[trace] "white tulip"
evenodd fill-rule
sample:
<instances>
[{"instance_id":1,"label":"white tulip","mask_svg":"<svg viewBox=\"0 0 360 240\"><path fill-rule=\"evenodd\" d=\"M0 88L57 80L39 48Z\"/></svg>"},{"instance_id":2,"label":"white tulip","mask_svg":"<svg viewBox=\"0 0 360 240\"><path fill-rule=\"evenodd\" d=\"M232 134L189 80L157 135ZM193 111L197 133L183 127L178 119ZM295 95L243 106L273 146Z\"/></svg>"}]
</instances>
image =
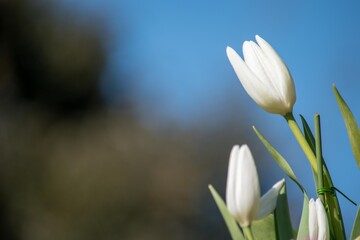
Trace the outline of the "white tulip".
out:
<instances>
[{"instance_id":1,"label":"white tulip","mask_svg":"<svg viewBox=\"0 0 360 240\"><path fill-rule=\"evenodd\" d=\"M256 168L253 157L247 145L242 145L241 148L237 145L232 148L230 156L227 181L226 198L227 205L230 212L243 228L249 226L255 217L258 210L260 198L260 189L257 171Z\"/></svg>"},{"instance_id":2,"label":"white tulip","mask_svg":"<svg viewBox=\"0 0 360 240\"><path fill-rule=\"evenodd\" d=\"M285 64L270 44L256 34L256 40L258 44L252 41L245 41L243 44L243 51L245 62L230 46L226 49L228 58L239 79L246 91L255 102L266 111L271 113L284 115L288 113L292 112L293 106L296 100L296 95L293 80L289 71Z\"/></svg>"},{"instance_id":3,"label":"white tulip","mask_svg":"<svg viewBox=\"0 0 360 240\"><path fill-rule=\"evenodd\" d=\"M316 204L313 198L311 198L309 202L309 218L308 222L309 234L309 239L312 240L316 240L318 235L318 226L317 217Z\"/></svg>"},{"instance_id":4,"label":"white tulip","mask_svg":"<svg viewBox=\"0 0 360 240\"><path fill-rule=\"evenodd\" d=\"M309 233L309 239L312 240L326 240L330 239L330 236L328 222L326 212L324 207L320 199L318 198L315 202L314 199L310 199L309 204L309 217L308 221Z\"/></svg>"},{"instance_id":5,"label":"white tulip","mask_svg":"<svg viewBox=\"0 0 360 240\"><path fill-rule=\"evenodd\" d=\"M253 157L250 150L247 145L243 145L240 147L236 144L232 149L230 156L227 181L226 194L226 200L229 211L239 223L241 227L248 227L254 219L259 219L273 212L275 208L278 194L285 181L284 179L275 184L260 200L260 189L257 171Z\"/></svg>"},{"instance_id":6,"label":"white tulip","mask_svg":"<svg viewBox=\"0 0 360 240\"><path fill-rule=\"evenodd\" d=\"M328 223L327 216L325 209L320 199L318 198L316 201L317 220L318 224L318 240L325 240L330 239L329 227Z\"/></svg>"}]
</instances>

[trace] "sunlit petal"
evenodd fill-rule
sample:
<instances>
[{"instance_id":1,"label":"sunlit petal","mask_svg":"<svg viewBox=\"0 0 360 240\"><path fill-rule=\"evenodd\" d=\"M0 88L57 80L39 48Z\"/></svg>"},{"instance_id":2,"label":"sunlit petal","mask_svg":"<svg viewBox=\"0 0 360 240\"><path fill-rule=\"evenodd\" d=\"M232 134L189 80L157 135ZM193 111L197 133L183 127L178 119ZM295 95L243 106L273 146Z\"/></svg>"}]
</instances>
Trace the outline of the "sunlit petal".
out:
<instances>
[{"instance_id":1,"label":"sunlit petal","mask_svg":"<svg viewBox=\"0 0 360 240\"><path fill-rule=\"evenodd\" d=\"M278 196L281 190L285 183L285 179L283 179L279 181L269 190L260 198L260 205L259 210L256 216L256 219L260 219L265 217L274 211L276 206Z\"/></svg>"}]
</instances>

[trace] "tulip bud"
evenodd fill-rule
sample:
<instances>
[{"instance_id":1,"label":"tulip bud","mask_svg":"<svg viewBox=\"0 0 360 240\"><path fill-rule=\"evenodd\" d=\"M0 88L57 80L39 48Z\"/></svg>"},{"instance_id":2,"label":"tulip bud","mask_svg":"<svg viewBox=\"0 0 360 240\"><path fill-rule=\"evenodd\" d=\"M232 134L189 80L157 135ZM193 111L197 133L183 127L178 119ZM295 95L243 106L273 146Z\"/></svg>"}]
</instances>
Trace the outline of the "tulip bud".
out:
<instances>
[{"instance_id":1,"label":"tulip bud","mask_svg":"<svg viewBox=\"0 0 360 240\"><path fill-rule=\"evenodd\" d=\"M318 240L325 240L330 239L329 227L328 223L327 216L325 209L320 199L318 198L316 201L317 220L318 224Z\"/></svg>"},{"instance_id":2,"label":"tulip bud","mask_svg":"<svg viewBox=\"0 0 360 240\"><path fill-rule=\"evenodd\" d=\"M247 145L243 145L240 147L237 145L232 148L230 158L228 172L226 195L226 200L229 211L232 214L242 227L246 227L250 225L255 216L259 206L260 193L260 189L257 172L253 157Z\"/></svg>"},{"instance_id":3,"label":"tulip bud","mask_svg":"<svg viewBox=\"0 0 360 240\"><path fill-rule=\"evenodd\" d=\"M240 147L236 144L232 149L230 156L227 181L226 194L226 201L229 212L233 215L241 227L248 227L255 218L258 219L262 218L273 212L276 206L277 198L278 195L285 182L284 178L278 182L260 199L260 189L257 171L256 168L253 157L250 150L247 145L243 145Z\"/></svg>"},{"instance_id":4,"label":"tulip bud","mask_svg":"<svg viewBox=\"0 0 360 240\"><path fill-rule=\"evenodd\" d=\"M309 217L308 221L309 231L309 239L312 240L326 240L330 239L330 236L328 222L326 212L324 207L320 199L318 198L315 202L314 199L310 199L309 204Z\"/></svg>"},{"instance_id":5,"label":"tulip bud","mask_svg":"<svg viewBox=\"0 0 360 240\"><path fill-rule=\"evenodd\" d=\"M289 71L285 64L272 47L262 38L256 35L256 40L258 44L252 41L245 41L243 44L243 51L245 62L230 46L226 49L228 58L239 79L246 91L255 102L266 111L271 113L284 115L288 113L292 112L293 106L296 100L296 95L293 80Z\"/></svg>"},{"instance_id":6,"label":"tulip bud","mask_svg":"<svg viewBox=\"0 0 360 240\"><path fill-rule=\"evenodd\" d=\"M318 235L318 226L317 217L316 204L313 198L311 198L309 202L309 218L308 222L309 234L309 239L312 240L316 240Z\"/></svg>"}]
</instances>

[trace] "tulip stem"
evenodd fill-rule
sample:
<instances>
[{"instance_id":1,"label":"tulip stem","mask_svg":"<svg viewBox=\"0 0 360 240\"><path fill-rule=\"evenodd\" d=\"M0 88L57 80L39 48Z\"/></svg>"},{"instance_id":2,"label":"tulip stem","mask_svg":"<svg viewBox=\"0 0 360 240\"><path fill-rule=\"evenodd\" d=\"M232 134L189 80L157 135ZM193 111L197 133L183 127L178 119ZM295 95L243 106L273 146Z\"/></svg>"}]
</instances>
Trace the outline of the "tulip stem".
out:
<instances>
[{"instance_id":1,"label":"tulip stem","mask_svg":"<svg viewBox=\"0 0 360 240\"><path fill-rule=\"evenodd\" d=\"M293 116L292 112L285 114L284 116L289 126L295 137L305 154L307 158L308 158L312 168L316 175L317 173L317 160L315 155L310 146L306 140L296 121Z\"/></svg>"},{"instance_id":2,"label":"tulip stem","mask_svg":"<svg viewBox=\"0 0 360 240\"><path fill-rule=\"evenodd\" d=\"M321 133L320 119L320 115L318 114L316 114L314 118L315 126L315 138L316 150L317 166L318 170L317 189L318 187L317 192L319 189L323 189L324 185L323 176L323 171L322 152ZM323 193L319 194L318 192L318 196L321 200L324 205L325 205L325 200L324 195Z\"/></svg>"},{"instance_id":3,"label":"tulip stem","mask_svg":"<svg viewBox=\"0 0 360 240\"><path fill-rule=\"evenodd\" d=\"M330 233L334 239L346 239L344 226L342 218L341 210L339 204L336 194L335 195L325 194L325 202L327 206L328 212L328 217L330 228ZM315 180L316 186L318 181L317 176L318 175L317 160L315 154L306 140L295 119L291 112L284 115L285 118L289 126L298 142L309 161L313 170L315 176ZM323 167L323 186L327 188L333 188L333 183L326 165L324 160L322 161Z\"/></svg>"},{"instance_id":4,"label":"tulip stem","mask_svg":"<svg viewBox=\"0 0 360 240\"><path fill-rule=\"evenodd\" d=\"M249 227L244 227L242 228L245 236L246 240L253 240L255 239L252 232L251 227L252 226L247 226Z\"/></svg>"}]
</instances>

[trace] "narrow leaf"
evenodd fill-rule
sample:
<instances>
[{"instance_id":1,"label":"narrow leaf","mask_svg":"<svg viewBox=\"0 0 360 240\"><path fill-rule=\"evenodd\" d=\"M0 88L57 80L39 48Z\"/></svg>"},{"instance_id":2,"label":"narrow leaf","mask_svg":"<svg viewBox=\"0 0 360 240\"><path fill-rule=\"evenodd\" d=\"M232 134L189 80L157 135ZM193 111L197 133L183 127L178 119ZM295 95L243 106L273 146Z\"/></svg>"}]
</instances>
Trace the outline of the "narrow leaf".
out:
<instances>
[{"instance_id":1,"label":"narrow leaf","mask_svg":"<svg viewBox=\"0 0 360 240\"><path fill-rule=\"evenodd\" d=\"M313 134L307 122L303 116L301 114L300 116L302 123L304 131L304 134L305 138L314 154L316 153L316 142ZM313 174L314 178L314 183L315 181L316 188L318 188L318 174L312 169Z\"/></svg>"},{"instance_id":2,"label":"narrow leaf","mask_svg":"<svg viewBox=\"0 0 360 240\"><path fill-rule=\"evenodd\" d=\"M277 199L277 203L276 208L274 213L275 217L276 230L277 234L277 239L280 240L285 240L292 239L294 238L291 221L288 204L286 189L286 185L284 185L280 192L280 193Z\"/></svg>"},{"instance_id":3,"label":"narrow leaf","mask_svg":"<svg viewBox=\"0 0 360 240\"><path fill-rule=\"evenodd\" d=\"M310 146L310 147L315 154L315 139L307 122L303 116L301 114L300 116L302 123L304 131L304 134L305 138Z\"/></svg>"},{"instance_id":4,"label":"narrow leaf","mask_svg":"<svg viewBox=\"0 0 360 240\"><path fill-rule=\"evenodd\" d=\"M359 168L360 168L360 131L355 119L351 111L346 103L338 91L335 85L333 85L333 87L337 102L343 117L347 131L350 142L354 156Z\"/></svg>"},{"instance_id":5,"label":"narrow leaf","mask_svg":"<svg viewBox=\"0 0 360 240\"><path fill-rule=\"evenodd\" d=\"M304 237L308 237L308 205L309 199L305 189L300 183L295 175L293 171L288 163L281 155L264 137L255 127L253 127L254 131L270 153L278 164L282 169L298 186L302 191L304 195L304 198L302 214L299 228L298 232L297 239L304 239Z\"/></svg>"},{"instance_id":6,"label":"narrow leaf","mask_svg":"<svg viewBox=\"0 0 360 240\"><path fill-rule=\"evenodd\" d=\"M306 194L306 190L305 189L300 183L294 173L292 169L288 163L276 149L272 146L258 130L254 127L253 128L254 130L257 135L261 141L267 149L274 159L285 173L288 176L296 183L304 194Z\"/></svg>"},{"instance_id":7,"label":"narrow leaf","mask_svg":"<svg viewBox=\"0 0 360 240\"><path fill-rule=\"evenodd\" d=\"M308 222L309 214L309 208L308 203L309 205L309 199L307 195L305 193L304 195L303 206L301 218L298 233L297 238L298 240L303 239L307 239L309 236Z\"/></svg>"},{"instance_id":8,"label":"narrow leaf","mask_svg":"<svg viewBox=\"0 0 360 240\"><path fill-rule=\"evenodd\" d=\"M354 223L351 234L351 238L350 238L351 240L355 239L360 236L360 207L359 205L356 217Z\"/></svg>"},{"instance_id":9,"label":"narrow leaf","mask_svg":"<svg viewBox=\"0 0 360 240\"><path fill-rule=\"evenodd\" d=\"M209 185L209 189L221 213L227 226L231 236L233 240L244 240L244 238L235 220L231 214L230 214L224 201L213 187L212 185Z\"/></svg>"}]
</instances>

